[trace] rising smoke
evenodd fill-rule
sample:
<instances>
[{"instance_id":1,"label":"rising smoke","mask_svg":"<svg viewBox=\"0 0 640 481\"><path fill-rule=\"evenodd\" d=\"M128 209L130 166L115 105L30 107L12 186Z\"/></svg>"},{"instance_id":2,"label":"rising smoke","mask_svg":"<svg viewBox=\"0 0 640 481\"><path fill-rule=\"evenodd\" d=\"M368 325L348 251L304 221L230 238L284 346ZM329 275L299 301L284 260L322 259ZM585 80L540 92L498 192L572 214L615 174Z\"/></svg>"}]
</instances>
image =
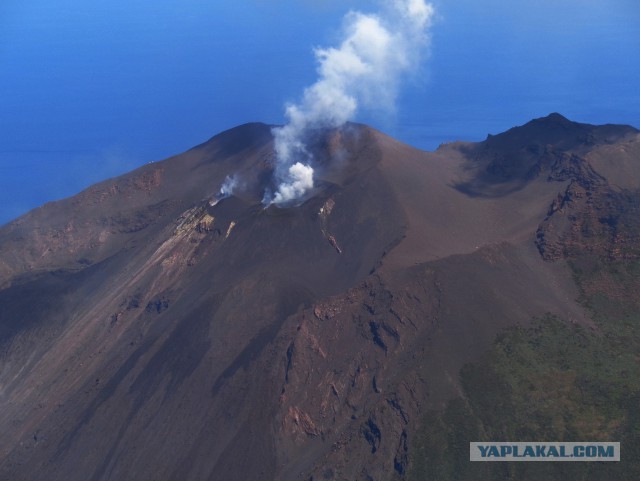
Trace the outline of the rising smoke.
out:
<instances>
[{"instance_id":1,"label":"rising smoke","mask_svg":"<svg viewBox=\"0 0 640 481\"><path fill-rule=\"evenodd\" d=\"M319 78L313 85L305 89L300 104L287 105L285 113L288 121L286 125L273 129L276 155L275 177L277 184L276 193L266 192L263 204L287 204L299 199L313 187L313 158L306 145L306 139L311 131L322 128L338 128L354 117L359 107L375 109L391 109L394 105L402 75L415 68L419 63L421 51L429 44L428 30L434 15L434 7L423 0L385 0L379 14L368 14L352 11L345 17L343 39L339 47L321 48L315 49Z\"/></svg>"},{"instance_id":2,"label":"rising smoke","mask_svg":"<svg viewBox=\"0 0 640 481\"><path fill-rule=\"evenodd\" d=\"M240 187L240 182L237 175L227 175L225 179L218 192L213 197L209 202L211 206L215 206L218 202L232 195L236 189Z\"/></svg>"},{"instance_id":3,"label":"rising smoke","mask_svg":"<svg viewBox=\"0 0 640 481\"><path fill-rule=\"evenodd\" d=\"M238 187L239 183L238 177L235 175L227 175L220 189L219 194L223 197L228 197L233 194L233 191Z\"/></svg>"}]
</instances>

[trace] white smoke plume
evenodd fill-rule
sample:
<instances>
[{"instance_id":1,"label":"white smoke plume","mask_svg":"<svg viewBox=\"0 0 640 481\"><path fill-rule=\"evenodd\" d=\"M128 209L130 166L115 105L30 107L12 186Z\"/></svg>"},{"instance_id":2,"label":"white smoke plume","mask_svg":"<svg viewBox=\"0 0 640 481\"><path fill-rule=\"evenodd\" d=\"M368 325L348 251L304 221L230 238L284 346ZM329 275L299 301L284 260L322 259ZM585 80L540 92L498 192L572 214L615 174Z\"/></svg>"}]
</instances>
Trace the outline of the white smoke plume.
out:
<instances>
[{"instance_id":1,"label":"white smoke plume","mask_svg":"<svg viewBox=\"0 0 640 481\"><path fill-rule=\"evenodd\" d=\"M231 196L236 188L238 187L239 183L237 176L233 175L230 176L228 175L220 188L219 195L223 198Z\"/></svg>"},{"instance_id":2,"label":"white smoke plume","mask_svg":"<svg viewBox=\"0 0 640 481\"><path fill-rule=\"evenodd\" d=\"M215 206L218 202L224 199L233 195L234 190L240 187L240 182L237 175L227 175L224 181L219 190L215 195L209 202L210 206Z\"/></svg>"},{"instance_id":3,"label":"white smoke plume","mask_svg":"<svg viewBox=\"0 0 640 481\"><path fill-rule=\"evenodd\" d=\"M298 199L313 187L313 177L314 169L310 166L297 161L296 163L289 167L286 176L286 181L281 183L273 198L273 202L277 204L285 203L294 199Z\"/></svg>"},{"instance_id":4,"label":"white smoke plume","mask_svg":"<svg viewBox=\"0 0 640 481\"><path fill-rule=\"evenodd\" d=\"M283 127L274 128L276 159L275 177L278 184L275 194L265 193L264 204L286 204L298 199L313 187L313 177L312 156L306 147L305 140L310 131L320 128L338 128L354 117L359 107L375 109L388 109L393 108L402 75L419 65L420 54L429 41L428 31L435 13L433 6L422 0L385 0L379 14L368 14L352 11L345 18L343 39L338 47L315 49L319 78L313 85L305 89L300 104L287 105L285 113L288 121Z\"/></svg>"}]
</instances>

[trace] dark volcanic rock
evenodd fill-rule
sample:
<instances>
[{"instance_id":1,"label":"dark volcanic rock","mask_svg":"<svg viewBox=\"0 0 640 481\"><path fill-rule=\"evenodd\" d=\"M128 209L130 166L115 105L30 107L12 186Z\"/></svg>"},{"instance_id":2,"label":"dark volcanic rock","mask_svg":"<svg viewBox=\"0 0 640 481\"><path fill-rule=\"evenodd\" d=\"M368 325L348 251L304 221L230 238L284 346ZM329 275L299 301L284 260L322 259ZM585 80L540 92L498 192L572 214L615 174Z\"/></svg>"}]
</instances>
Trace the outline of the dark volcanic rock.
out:
<instances>
[{"instance_id":1,"label":"dark volcanic rock","mask_svg":"<svg viewBox=\"0 0 640 481\"><path fill-rule=\"evenodd\" d=\"M639 132L632 127L607 125L602 126L574 123L558 114L552 114L547 117L537 119L498 135L488 137L486 141L465 147L465 153L473 160L473 164L467 167L474 172L472 179L459 183L456 187L467 194L481 197L506 195L522 188L540 175L547 175L557 180L568 177L579 177L585 180L588 176L580 175L576 172L589 167L579 156L584 155L601 145L607 145L635 138Z\"/></svg>"},{"instance_id":2,"label":"dark volcanic rock","mask_svg":"<svg viewBox=\"0 0 640 481\"><path fill-rule=\"evenodd\" d=\"M640 141L631 127L578 125L554 113L476 144L452 143L433 153L417 151L363 125L316 133L311 145L318 160L316 189L298 207L264 209L260 202L273 172L273 147L269 126L253 123L227 131L188 152L94 186L72 198L46 205L0 228L0 479L40 481L149 479L164 480L213 480L406 479L411 461L412 436L425 411L438 408L461 392L457 373L467 363L481 357L499 330L547 313L578 323L590 322L574 299L579 295L564 261L577 249L622 259L638 258L639 247ZM216 195L227 174L240 175L245 186L221 201Z\"/></svg>"}]
</instances>

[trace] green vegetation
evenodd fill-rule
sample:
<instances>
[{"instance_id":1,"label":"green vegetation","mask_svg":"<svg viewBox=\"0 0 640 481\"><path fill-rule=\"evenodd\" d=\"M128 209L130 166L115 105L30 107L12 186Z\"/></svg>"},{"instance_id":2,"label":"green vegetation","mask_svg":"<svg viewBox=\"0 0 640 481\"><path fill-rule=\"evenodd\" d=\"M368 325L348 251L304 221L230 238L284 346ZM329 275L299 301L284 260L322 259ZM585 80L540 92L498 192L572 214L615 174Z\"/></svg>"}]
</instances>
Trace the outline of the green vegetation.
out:
<instances>
[{"instance_id":1,"label":"green vegetation","mask_svg":"<svg viewBox=\"0 0 640 481\"><path fill-rule=\"evenodd\" d=\"M582 303L590 311L594 324L593 328L574 325L551 316L537 319L528 327L513 327L498 336L490 352L479 362L464 367L460 374L464 397L450 401L443 412L427 412L413 441L412 464L408 479L412 481L441 480L546 480L640 480L640 304L640 262L610 262L584 257L571 263L576 281L582 292ZM514 462L474 463L468 461L470 441L621 441L621 459L619 463Z\"/></svg>"}]
</instances>

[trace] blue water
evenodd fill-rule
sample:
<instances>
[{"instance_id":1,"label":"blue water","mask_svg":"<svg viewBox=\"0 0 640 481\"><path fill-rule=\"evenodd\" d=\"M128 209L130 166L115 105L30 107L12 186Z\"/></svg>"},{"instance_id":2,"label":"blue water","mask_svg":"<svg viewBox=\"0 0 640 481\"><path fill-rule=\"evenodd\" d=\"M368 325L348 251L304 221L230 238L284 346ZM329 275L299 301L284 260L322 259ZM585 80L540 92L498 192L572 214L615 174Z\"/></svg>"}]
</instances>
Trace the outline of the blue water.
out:
<instances>
[{"instance_id":1,"label":"blue water","mask_svg":"<svg viewBox=\"0 0 640 481\"><path fill-rule=\"evenodd\" d=\"M298 100L303 88L316 78L312 47L334 45L338 40L342 15L350 8L374 10L375 2L324 0L258 0L234 1L186 0L179 2L140 0L97 2L32 0L28 2L9 0L0 6L0 224L44 202L70 195L92 183L185 150L230 127L249 121L283 123L283 103ZM440 16L433 29L431 56L402 90L395 112L383 115L364 112L357 118L422 149L434 149L442 142L459 139L475 141L556 110L578 122L640 124L640 7L635 0L586 0L505 2L496 0L435 1Z\"/></svg>"}]
</instances>

